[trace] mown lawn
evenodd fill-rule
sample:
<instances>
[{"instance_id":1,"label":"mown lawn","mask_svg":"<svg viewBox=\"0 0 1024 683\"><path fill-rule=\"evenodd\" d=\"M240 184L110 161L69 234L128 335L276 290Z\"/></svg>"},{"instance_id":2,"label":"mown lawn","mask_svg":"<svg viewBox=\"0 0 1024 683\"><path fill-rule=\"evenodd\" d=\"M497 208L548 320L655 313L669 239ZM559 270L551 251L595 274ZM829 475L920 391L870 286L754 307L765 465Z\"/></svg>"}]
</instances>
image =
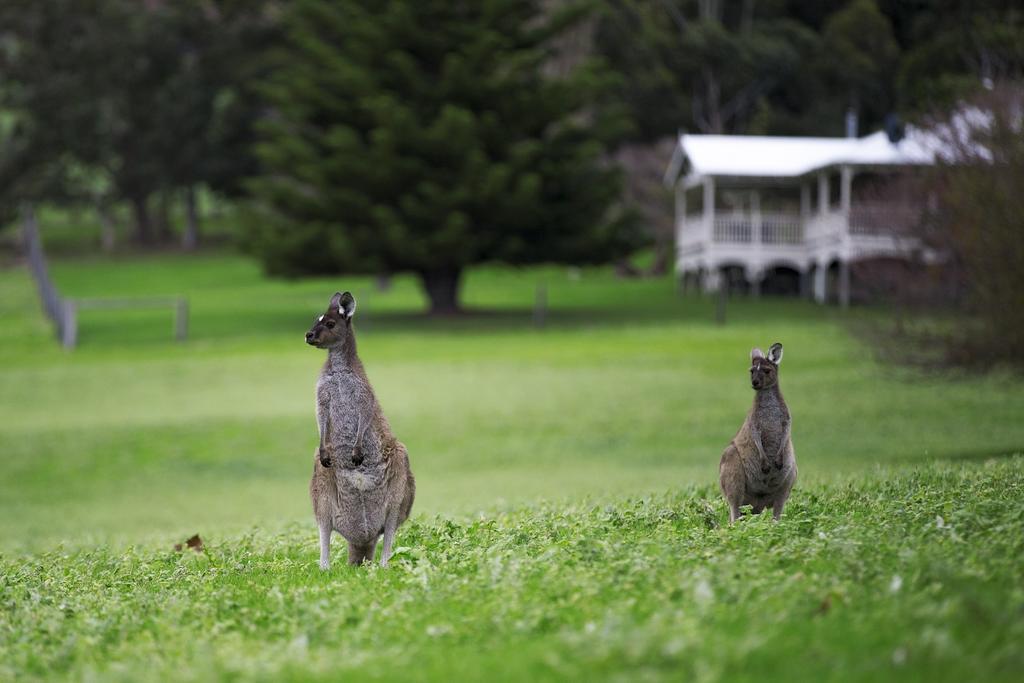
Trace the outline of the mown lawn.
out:
<instances>
[{"instance_id":1,"label":"mown lawn","mask_svg":"<svg viewBox=\"0 0 1024 683\"><path fill-rule=\"evenodd\" d=\"M604 270L484 268L469 274L464 295L474 314L458 319L426 320L414 281L398 277L384 293L368 278L269 282L242 256L167 256L53 263L59 287L71 295L185 294L192 307L190 339L174 344L169 311L87 312L81 317L81 348L64 353L41 318L30 280L20 268L0 273L0 679L22 674L115 678L332 678L336 669L378 678L558 678L833 679L886 677L963 679L963 671L1010 679L1021 628L1022 463L1024 391L1011 376L961 377L916 374L876 363L869 348L849 335L843 314L801 302L733 300L725 327L714 324L712 301L675 296L670 279L620 282ZM360 352L394 430L409 448L419 490L413 520L399 531L400 561L390 570L336 568L326 577L316 571L316 538L306 491L316 437L312 392L323 353L306 347L301 336L336 288L355 292ZM753 396L746 377L749 348L783 341L782 386L794 416L793 436L801 474L784 522L719 529L727 514L714 489L719 454L740 424ZM537 284L546 286L551 308L543 330L530 324ZM171 546L198 531L208 545L203 555L173 553Z\"/></svg>"},{"instance_id":2,"label":"mown lawn","mask_svg":"<svg viewBox=\"0 0 1024 683\"><path fill-rule=\"evenodd\" d=\"M418 518L402 531L402 548L389 568L337 566L325 574L314 568L315 542L306 525L216 540L201 554L150 547L115 552L105 547L0 560L0 679L64 676L86 680L391 680L1002 681L1020 680L1024 662L1024 509L1024 458L876 471L852 485L826 484L801 488L778 525L766 515L721 528L720 504L711 485L685 486L668 495L619 499L612 503L547 505L463 521Z\"/></svg>"},{"instance_id":3,"label":"mown lawn","mask_svg":"<svg viewBox=\"0 0 1024 683\"><path fill-rule=\"evenodd\" d=\"M747 376L748 349L778 340L786 344L781 383L791 406L802 483L825 481L884 465L942 458L981 458L1013 452L1024 446L1024 390L1008 377L956 379L916 376L875 363L869 350L851 338L834 312L795 302L733 302L726 327L714 325L712 302L676 297L670 280L622 282L601 271L483 269L469 275L466 302L482 313L462 320L425 320L419 313L422 300L413 280L398 277L389 292L379 293L368 278L293 282L267 281L250 261L234 256L188 258L170 256L116 261L57 262L52 269L62 290L77 296L185 293L192 307L191 339L180 346L172 341L170 311L85 312L81 322L81 348L70 354L59 349L41 317L30 282L21 269L0 274L0 550L168 540L191 532L232 533L310 519L306 490L316 438L312 391L323 354L304 345L302 335L335 288L351 288L359 299L357 322L361 353L395 432L408 444L420 488L416 512L458 514L507 508L524 502L664 491L715 480L719 453L738 427L752 398ZM551 304L547 328L533 329L530 310L538 281L546 283Z\"/></svg>"}]
</instances>

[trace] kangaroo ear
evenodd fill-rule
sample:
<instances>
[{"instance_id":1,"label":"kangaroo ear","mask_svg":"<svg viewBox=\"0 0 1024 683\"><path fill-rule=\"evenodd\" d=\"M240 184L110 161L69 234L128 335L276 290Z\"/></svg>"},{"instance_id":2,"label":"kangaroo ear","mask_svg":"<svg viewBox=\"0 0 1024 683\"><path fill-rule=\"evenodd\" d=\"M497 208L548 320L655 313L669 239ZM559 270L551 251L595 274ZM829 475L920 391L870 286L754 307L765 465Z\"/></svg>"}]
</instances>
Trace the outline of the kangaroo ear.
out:
<instances>
[{"instance_id":1,"label":"kangaroo ear","mask_svg":"<svg viewBox=\"0 0 1024 683\"><path fill-rule=\"evenodd\" d=\"M349 319L354 315L356 307L356 300L350 292L347 291L342 294L335 294L338 300L336 305L340 315L344 318ZM332 305L335 305L334 299L332 299Z\"/></svg>"},{"instance_id":2,"label":"kangaroo ear","mask_svg":"<svg viewBox=\"0 0 1024 683\"><path fill-rule=\"evenodd\" d=\"M768 359L776 365L780 365L783 355L783 344L776 342L770 348L768 354Z\"/></svg>"},{"instance_id":3,"label":"kangaroo ear","mask_svg":"<svg viewBox=\"0 0 1024 683\"><path fill-rule=\"evenodd\" d=\"M751 350L751 361L756 360L754 359L764 358L764 354L760 348L756 347Z\"/></svg>"}]
</instances>

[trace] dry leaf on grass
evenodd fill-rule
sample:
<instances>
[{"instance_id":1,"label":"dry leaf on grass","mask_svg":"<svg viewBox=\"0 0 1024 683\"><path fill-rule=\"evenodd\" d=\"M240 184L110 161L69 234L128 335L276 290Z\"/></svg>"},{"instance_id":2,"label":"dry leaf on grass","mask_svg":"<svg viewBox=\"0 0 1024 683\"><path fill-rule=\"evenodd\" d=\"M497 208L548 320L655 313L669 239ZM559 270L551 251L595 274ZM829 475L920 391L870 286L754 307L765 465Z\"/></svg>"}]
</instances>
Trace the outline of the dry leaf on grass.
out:
<instances>
[{"instance_id":1,"label":"dry leaf on grass","mask_svg":"<svg viewBox=\"0 0 1024 683\"><path fill-rule=\"evenodd\" d=\"M198 533L187 539L184 545L180 543L174 545L175 551L182 551L184 546L190 548L197 552L202 552L204 548L203 543Z\"/></svg>"}]
</instances>

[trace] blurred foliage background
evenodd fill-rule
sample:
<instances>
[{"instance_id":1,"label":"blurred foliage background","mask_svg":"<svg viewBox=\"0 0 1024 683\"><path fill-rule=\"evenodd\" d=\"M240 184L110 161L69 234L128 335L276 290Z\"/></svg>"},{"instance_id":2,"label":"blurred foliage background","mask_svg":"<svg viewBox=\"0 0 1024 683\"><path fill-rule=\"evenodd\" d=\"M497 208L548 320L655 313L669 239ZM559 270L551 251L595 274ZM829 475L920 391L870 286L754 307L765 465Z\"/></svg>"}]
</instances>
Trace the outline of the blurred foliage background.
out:
<instances>
[{"instance_id":1,"label":"blurred foliage background","mask_svg":"<svg viewBox=\"0 0 1024 683\"><path fill-rule=\"evenodd\" d=\"M91 215L73 222L96 224L104 249L185 247L227 239L256 253L270 272L293 275L336 272L417 273L435 311L456 309L462 271L473 263L595 262L624 259L637 246L656 246L655 271L667 269L672 220L659 177L675 132L843 135L846 112L855 112L863 132L946 109L989 83L1018 80L1024 70L1024 15L1016 2L833 0L811 3L780 0L611 0L604 2L505 0L462 2L279 0L56 0L44 3L10 0L0 10L0 222L8 226L26 201ZM224 213L241 212L230 231L216 229Z\"/></svg>"}]
</instances>

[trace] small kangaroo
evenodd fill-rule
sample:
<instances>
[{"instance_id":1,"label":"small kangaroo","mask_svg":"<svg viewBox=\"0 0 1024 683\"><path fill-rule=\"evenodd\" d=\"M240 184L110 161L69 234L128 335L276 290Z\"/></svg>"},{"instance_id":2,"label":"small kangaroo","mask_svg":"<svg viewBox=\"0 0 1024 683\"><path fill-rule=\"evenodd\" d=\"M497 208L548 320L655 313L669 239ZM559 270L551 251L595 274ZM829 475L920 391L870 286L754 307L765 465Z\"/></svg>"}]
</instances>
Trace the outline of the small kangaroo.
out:
<instances>
[{"instance_id":1,"label":"small kangaroo","mask_svg":"<svg viewBox=\"0 0 1024 683\"><path fill-rule=\"evenodd\" d=\"M754 514L760 514L767 507L772 507L774 519L778 521L797 476L797 467L791 437L791 417L778 385L778 370L783 354L783 344L775 343L770 347L767 358L759 347L751 351L751 384L756 393L752 407L739 431L725 450L720 460L720 487L730 508L730 524L740 516L740 506L751 504Z\"/></svg>"},{"instance_id":2,"label":"small kangaroo","mask_svg":"<svg viewBox=\"0 0 1024 683\"><path fill-rule=\"evenodd\" d=\"M328 350L328 356L319 377L316 390L319 443L315 454L310 493L320 536L320 569L330 569L330 544L332 531L336 531L348 541L350 565L373 560L378 539L384 535L380 566L388 566L396 530L408 517L414 500L415 484L406 447L396 439L376 399L362 364L357 355L352 320L357 302L349 292L334 294L325 313L317 318L305 337L306 344Z\"/></svg>"}]
</instances>

